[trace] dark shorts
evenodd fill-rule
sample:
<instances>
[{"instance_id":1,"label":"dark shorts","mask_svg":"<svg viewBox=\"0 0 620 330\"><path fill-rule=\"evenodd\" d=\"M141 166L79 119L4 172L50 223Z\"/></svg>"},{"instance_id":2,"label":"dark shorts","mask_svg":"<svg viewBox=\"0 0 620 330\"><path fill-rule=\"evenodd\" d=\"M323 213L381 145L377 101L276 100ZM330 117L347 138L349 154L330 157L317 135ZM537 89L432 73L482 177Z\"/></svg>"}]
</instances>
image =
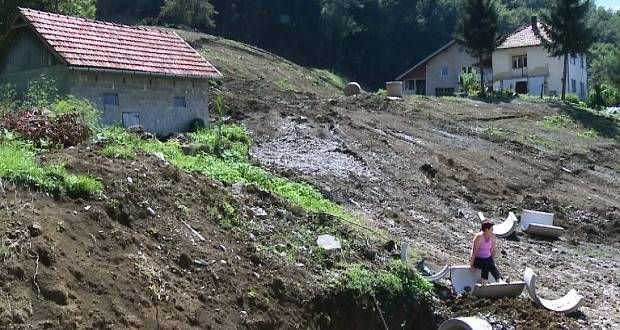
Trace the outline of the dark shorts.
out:
<instances>
[{"instance_id":1,"label":"dark shorts","mask_svg":"<svg viewBox=\"0 0 620 330\"><path fill-rule=\"evenodd\" d=\"M493 257L485 258L476 257L474 261L474 267L481 270L481 277L486 280L488 280L488 274L491 273L496 281L502 278L494 262Z\"/></svg>"}]
</instances>

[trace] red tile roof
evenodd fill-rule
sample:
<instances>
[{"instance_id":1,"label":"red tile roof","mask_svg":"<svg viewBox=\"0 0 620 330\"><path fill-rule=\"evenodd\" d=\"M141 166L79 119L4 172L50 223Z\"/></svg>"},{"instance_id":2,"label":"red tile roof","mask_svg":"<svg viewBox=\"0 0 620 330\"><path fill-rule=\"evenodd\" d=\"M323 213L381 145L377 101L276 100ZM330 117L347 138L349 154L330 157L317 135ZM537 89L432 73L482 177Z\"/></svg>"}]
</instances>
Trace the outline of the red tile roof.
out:
<instances>
[{"instance_id":1,"label":"red tile roof","mask_svg":"<svg viewBox=\"0 0 620 330\"><path fill-rule=\"evenodd\" d=\"M188 76L204 78L222 78L222 74L174 32L161 31L156 29L128 26L93 20L60 15L23 8L19 8L20 14L69 66L80 67L134 71L147 73L180 76Z\"/></svg>"},{"instance_id":2,"label":"red tile roof","mask_svg":"<svg viewBox=\"0 0 620 330\"><path fill-rule=\"evenodd\" d=\"M522 47L537 46L542 45L541 41L535 34L532 28L532 24L522 27L511 34L496 48L498 49L502 49ZM542 23L538 22L537 26L540 32L540 35L547 39L548 38Z\"/></svg>"}]
</instances>

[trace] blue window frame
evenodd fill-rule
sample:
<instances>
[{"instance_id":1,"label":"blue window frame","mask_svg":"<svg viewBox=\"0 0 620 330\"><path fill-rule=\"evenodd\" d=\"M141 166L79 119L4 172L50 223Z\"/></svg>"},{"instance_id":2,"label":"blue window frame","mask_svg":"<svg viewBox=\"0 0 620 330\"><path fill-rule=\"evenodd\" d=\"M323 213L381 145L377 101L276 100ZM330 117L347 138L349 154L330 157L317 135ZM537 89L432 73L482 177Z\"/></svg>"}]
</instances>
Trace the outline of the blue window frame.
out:
<instances>
[{"instance_id":1,"label":"blue window frame","mask_svg":"<svg viewBox=\"0 0 620 330\"><path fill-rule=\"evenodd\" d=\"M114 106L118 107L119 105L119 101L118 94L115 94L107 93L103 95L103 100L104 106Z\"/></svg>"},{"instance_id":2,"label":"blue window frame","mask_svg":"<svg viewBox=\"0 0 620 330\"><path fill-rule=\"evenodd\" d=\"M179 108L186 108L186 101L185 97L174 97L173 99L173 103L174 107Z\"/></svg>"},{"instance_id":3,"label":"blue window frame","mask_svg":"<svg viewBox=\"0 0 620 330\"><path fill-rule=\"evenodd\" d=\"M447 67L443 67L441 70L441 76L443 77L447 77L449 73L449 68Z\"/></svg>"}]
</instances>

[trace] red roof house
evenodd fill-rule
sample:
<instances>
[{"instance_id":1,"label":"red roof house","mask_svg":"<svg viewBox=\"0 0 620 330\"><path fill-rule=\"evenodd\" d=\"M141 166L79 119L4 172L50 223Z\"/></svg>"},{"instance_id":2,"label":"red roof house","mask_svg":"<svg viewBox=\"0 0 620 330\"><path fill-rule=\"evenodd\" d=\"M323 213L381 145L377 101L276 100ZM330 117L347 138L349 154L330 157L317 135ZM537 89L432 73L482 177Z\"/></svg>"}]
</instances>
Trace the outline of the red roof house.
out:
<instances>
[{"instance_id":1,"label":"red roof house","mask_svg":"<svg viewBox=\"0 0 620 330\"><path fill-rule=\"evenodd\" d=\"M23 90L29 81L45 75L57 81L61 92L88 99L102 110L102 118L105 123L121 122L126 126L141 125L146 129L162 134L185 130L193 119L207 120L207 105L208 79L222 79L222 74L186 42L175 33L158 29L123 25L38 11L19 7L19 12L10 30L0 41L0 83L7 82L15 84L19 90Z\"/></svg>"}]
</instances>

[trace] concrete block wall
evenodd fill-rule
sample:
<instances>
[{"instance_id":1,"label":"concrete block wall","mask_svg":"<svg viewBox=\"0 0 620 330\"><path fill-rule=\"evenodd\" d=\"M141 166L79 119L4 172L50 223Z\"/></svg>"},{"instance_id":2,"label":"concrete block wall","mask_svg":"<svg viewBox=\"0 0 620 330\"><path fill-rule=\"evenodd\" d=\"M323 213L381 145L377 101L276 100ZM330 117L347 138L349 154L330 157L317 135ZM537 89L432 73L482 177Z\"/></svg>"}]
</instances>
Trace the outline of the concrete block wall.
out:
<instances>
[{"instance_id":1,"label":"concrete block wall","mask_svg":"<svg viewBox=\"0 0 620 330\"><path fill-rule=\"evenodd\" d=\"M115 73L71 71L69 75L70 94L87 99L102 111L102 123L107 124L122 123L124 113L138 113L140 125L150 132L165 135L175 132L187 131L192 120L199 118L208 123L208 81L203 79L164 77ZM118 107L104 105L104 94L118 94ZM186 108L175 107L173 101L175 97L185 97Z\"/></svg>"}]
</instances>

